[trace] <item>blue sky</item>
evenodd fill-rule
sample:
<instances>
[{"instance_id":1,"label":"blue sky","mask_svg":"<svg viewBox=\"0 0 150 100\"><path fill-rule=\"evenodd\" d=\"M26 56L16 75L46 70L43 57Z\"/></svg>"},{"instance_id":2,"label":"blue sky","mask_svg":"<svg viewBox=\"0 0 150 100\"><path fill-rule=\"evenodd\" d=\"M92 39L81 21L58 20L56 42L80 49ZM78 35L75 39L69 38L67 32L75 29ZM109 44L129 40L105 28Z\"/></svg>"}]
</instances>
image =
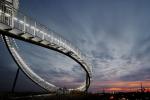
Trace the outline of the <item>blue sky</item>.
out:
<instances>
[{"instance_id":1,"label":"blue sky","mask_svg":"<svg viewBox=\"0 0 150 100\"><path fill-rule=\"evenodd\" d=\"M150 12L150 2L147 0L31 0L20 0L20 11L21 11L34 18L51 29L55 31L71 42L76 46L81 49L81 51L87 55L89 59L93 66L93 73L92 84L90 90L93 91L97 91L97 88L104 87L108 87L101 84L110 81L129 81L129 82L150 80L149 71L150 73L150 51ZM60 86L76 87L84 81L84 73L78 64L71 60L71 59L53 51L49 50L26 43L19 41L18 40L18 44L20 48L20 51L25 59L31 66L33 70L48 81L56 84ZM3 72L0 78L2 79L9 72L5 70L8 69L10 73L14 73L16 69L16 66L7 52L7 51L5 47L2 43L0 49L0 56L3 55L4 59L0 57L0 61L3 61L2 66L3 66L0 71ZM32 83L27 81L30 87L34 85ZM6 56L5 57L2 52L6 52ZM6 82L2 82L1 84L8 83L7 79ZM18 82L18 90L21 89ZM108 84L109 88L114 85ZM10 63L7 63L7 59L9 59ZM10 78L12 79L12 74Z\"/></svg>"}]
</instances>

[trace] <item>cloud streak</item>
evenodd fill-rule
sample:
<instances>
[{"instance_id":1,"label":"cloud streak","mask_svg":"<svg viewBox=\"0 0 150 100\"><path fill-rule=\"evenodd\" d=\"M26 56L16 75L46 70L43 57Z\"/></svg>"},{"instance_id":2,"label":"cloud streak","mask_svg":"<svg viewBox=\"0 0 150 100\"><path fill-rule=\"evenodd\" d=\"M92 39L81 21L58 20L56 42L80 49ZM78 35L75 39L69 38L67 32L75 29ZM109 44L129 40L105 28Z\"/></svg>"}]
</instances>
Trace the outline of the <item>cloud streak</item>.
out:
<instances>
[{"instance_id":1,"label":"cloud streak","mask_svg":"<svg viewBox=\"0 0 150 100\"><path fill-rule=\"evenodd\" d=\"M150 12L149 14L150 6L150 2L137 0L138 1L131 1L127 0L125 1L115 0L111 1L103 0L67 0L63 1L51 0L44 0L43 2L44 8L41 4L41 0L32 0L32 2L29 0L22 0L20 3L20 9L25 12L29 15L35 18L57 32L70 41L76 46L81 49L81 51L85 53L89 59L93 66L92 91L95 89L109 81L121 81L125 82L124 85L126 85L126 81L141 81L148 80L150 77L148 73L150 72L150 51L150 28L149 30L150 22ZM42 77L54 83L64 83L62 84L57 84L63 86L65 84L71 87L75 86L82 82L84 79L85 72L84 74L78 64L66 57L55 52L24 43L18 42L22 51L20 51L28 63L30 63L32 69ZM114 83L109 83L112 84L112 88ZM33 4L35 5L33 10Z\"/></svg>"}]
</instances>

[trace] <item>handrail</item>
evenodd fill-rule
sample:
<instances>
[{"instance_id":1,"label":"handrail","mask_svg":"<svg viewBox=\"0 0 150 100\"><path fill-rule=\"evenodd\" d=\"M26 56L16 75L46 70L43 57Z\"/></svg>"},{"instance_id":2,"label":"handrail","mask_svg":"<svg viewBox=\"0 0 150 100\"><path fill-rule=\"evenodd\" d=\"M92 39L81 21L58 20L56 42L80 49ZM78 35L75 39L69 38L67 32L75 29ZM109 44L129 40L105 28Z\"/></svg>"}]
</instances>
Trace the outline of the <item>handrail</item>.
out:
<instances>
[{"instance_id":1,"label":"handrail","mask_svg":"<svg viewBox=\"0 0 150 100\"><path fill-rule=\"evenodd\" d=\"M11 6L9 6L3 2L3 4L0 0L0 23L4 23L3 24L8 26L7 31L12 34L14 35L15 33L12 33L8 30L18 30L14 32L18 32L19 30L19 34L17 36L15 35L14 38L16 38L19 36L22 40L24 39L26 40L27 38L22 37L23 34L30 36L28 39L32 44L33 42L32 38L36 38L39 39L35 42L34 43L35 44L41 45L43 41L47 43L48 41L48 44L44 44L47 48L47 46L70 57L80 64L84 69L86 72L88 78L81 87L77 88L79 89L86 88L85 85L86 83L88 88L89 87L91 74L91 67L92 67L87 59L87 57L81 53L79 49L71 44L68 40L65 40L62 36L46 27L47 26L43 25L30 17L26 16L22 13L17 10ZM24 70L27 70L23 68L28 68L27 64L21 58L15 49L11 48L9 48L14 55L13 55L16 59L19 65L24 67L21 68ZM32 74L33 76L37 76L33 74L32 71L25 71L28 76L31 77L30 74ZM54 46L50 46L54 44L56 46L52 47ZM38 77L38 75L37 78L37 79L43 80L39 78ZM7 41L8 44L11 42ZM19 59L21 60L18 60Z\"/></svg>"},{"instance_id":2,"label":"handrail","mask_svg":"<svg viewBox=\"0 0 150 100\"><path fill-rule=\"evenodd\" d=\"M39 23L35 20L34 20L29 17L25 16L25 15L14 8L12 7L7 7L6 9L5 5L6 6L4 2L3 4L1 0L0 7L0 21L12 27L12 28L16 28L26 33L26 32L33 35L41 38L47 40L51 40L55 45L56 43L63 47L65 47L72 51L73 52L77 55L83 60L85 61L87 57L84 56L77 47L73 46L68 40L66 40L61 36L57 33L51 30L44 25L43 25ZM15 12L15 15L12 14L12 10L14 14ZM87 69L90 71L90 70L88 67ZM91 67L88 65L87 65L87 66ZM85 64L87 64L86 62Z\"/></svg>"}]
</instances>

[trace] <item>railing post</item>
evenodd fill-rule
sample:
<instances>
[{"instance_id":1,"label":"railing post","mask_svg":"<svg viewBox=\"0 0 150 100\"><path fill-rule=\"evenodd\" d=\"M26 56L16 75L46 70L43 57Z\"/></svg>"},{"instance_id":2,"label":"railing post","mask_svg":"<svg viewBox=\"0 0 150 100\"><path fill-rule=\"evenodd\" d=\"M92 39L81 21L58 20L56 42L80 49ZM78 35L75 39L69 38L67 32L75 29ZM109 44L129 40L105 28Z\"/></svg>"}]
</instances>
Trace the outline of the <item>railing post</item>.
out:
<instances>
[{"instance_id":1,"label":"railing post","mask_svg":"<svg viewBox=\"0 0 150 100\"><path fill-rule=\"evenodd\" d=\"M34 27L34 36L35 38L36 28L36 22L35 20Z\"/></svg>"},{"instance_id":2,"label":"railing post","mask_svg":"<svg viewBox=\"0 0 150 100\"><path fill-rule=\"evenodd\" d=\"M88 75L86 73L86 89L85 91L87 94L88 90L88 83L89 85L88 79Z\"/></svg>"},{"instance_id":3,"label":"railing post","mask_svg":"<svg viewBox=\"0 0 150 100\"><path fill-rule=\"evenodd\" d=\"M24 16L24 23L23 23L24 25L24 29L23 30L25 34L26 30L26 16Z\"/></svg>"},{"instance_id":4,"label":"railing post","mask_svg":"<svg viewBox=\"0 0 150 100\"><path fill-rule=\"evenodd\" d=\"M43 36L42 34L42 38L44 41L44 34L42 32Z\"/></svg>"},{"instance_id":5,"label":"railing post","mask_svg":"<svg viewBox=\"0 0 150 100\"><path fill-rule=\"evenodd\" d=\"M51 41L53 44L54 37L53 36L53 32L51 32Z\"/></svg>"},{"instance_id":6,"label":"railing post","mask_svg":"<svg viewBox=\"0 0 150 100\"><path fill-rule=\"evenodd\" d=\"M13 7L12 9L12 14L11 23L12 23L11 27L13 30L14 26L14 12L15 14Z\"/></svg>"}]
</instances>

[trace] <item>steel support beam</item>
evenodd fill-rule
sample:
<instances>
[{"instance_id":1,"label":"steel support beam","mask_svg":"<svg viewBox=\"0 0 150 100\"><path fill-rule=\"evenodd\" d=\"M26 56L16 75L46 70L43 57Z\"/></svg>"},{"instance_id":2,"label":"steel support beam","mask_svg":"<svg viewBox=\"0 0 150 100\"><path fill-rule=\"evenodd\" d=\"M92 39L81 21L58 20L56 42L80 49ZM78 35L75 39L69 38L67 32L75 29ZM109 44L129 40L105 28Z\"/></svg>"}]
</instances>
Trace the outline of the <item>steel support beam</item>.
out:
<instances>
[{"instance_id":1,"label":"steel support beam","mask_svg":"<svg viewBox=\"0 0 150 100\"><path fill-rule=\"evenodd\" d=\"M15 78L13 83L12 92L13 94L15 91L15 89L17 81L19 74L20 68L18 68L16 73Z\"/></svg>"}]
</instances>

